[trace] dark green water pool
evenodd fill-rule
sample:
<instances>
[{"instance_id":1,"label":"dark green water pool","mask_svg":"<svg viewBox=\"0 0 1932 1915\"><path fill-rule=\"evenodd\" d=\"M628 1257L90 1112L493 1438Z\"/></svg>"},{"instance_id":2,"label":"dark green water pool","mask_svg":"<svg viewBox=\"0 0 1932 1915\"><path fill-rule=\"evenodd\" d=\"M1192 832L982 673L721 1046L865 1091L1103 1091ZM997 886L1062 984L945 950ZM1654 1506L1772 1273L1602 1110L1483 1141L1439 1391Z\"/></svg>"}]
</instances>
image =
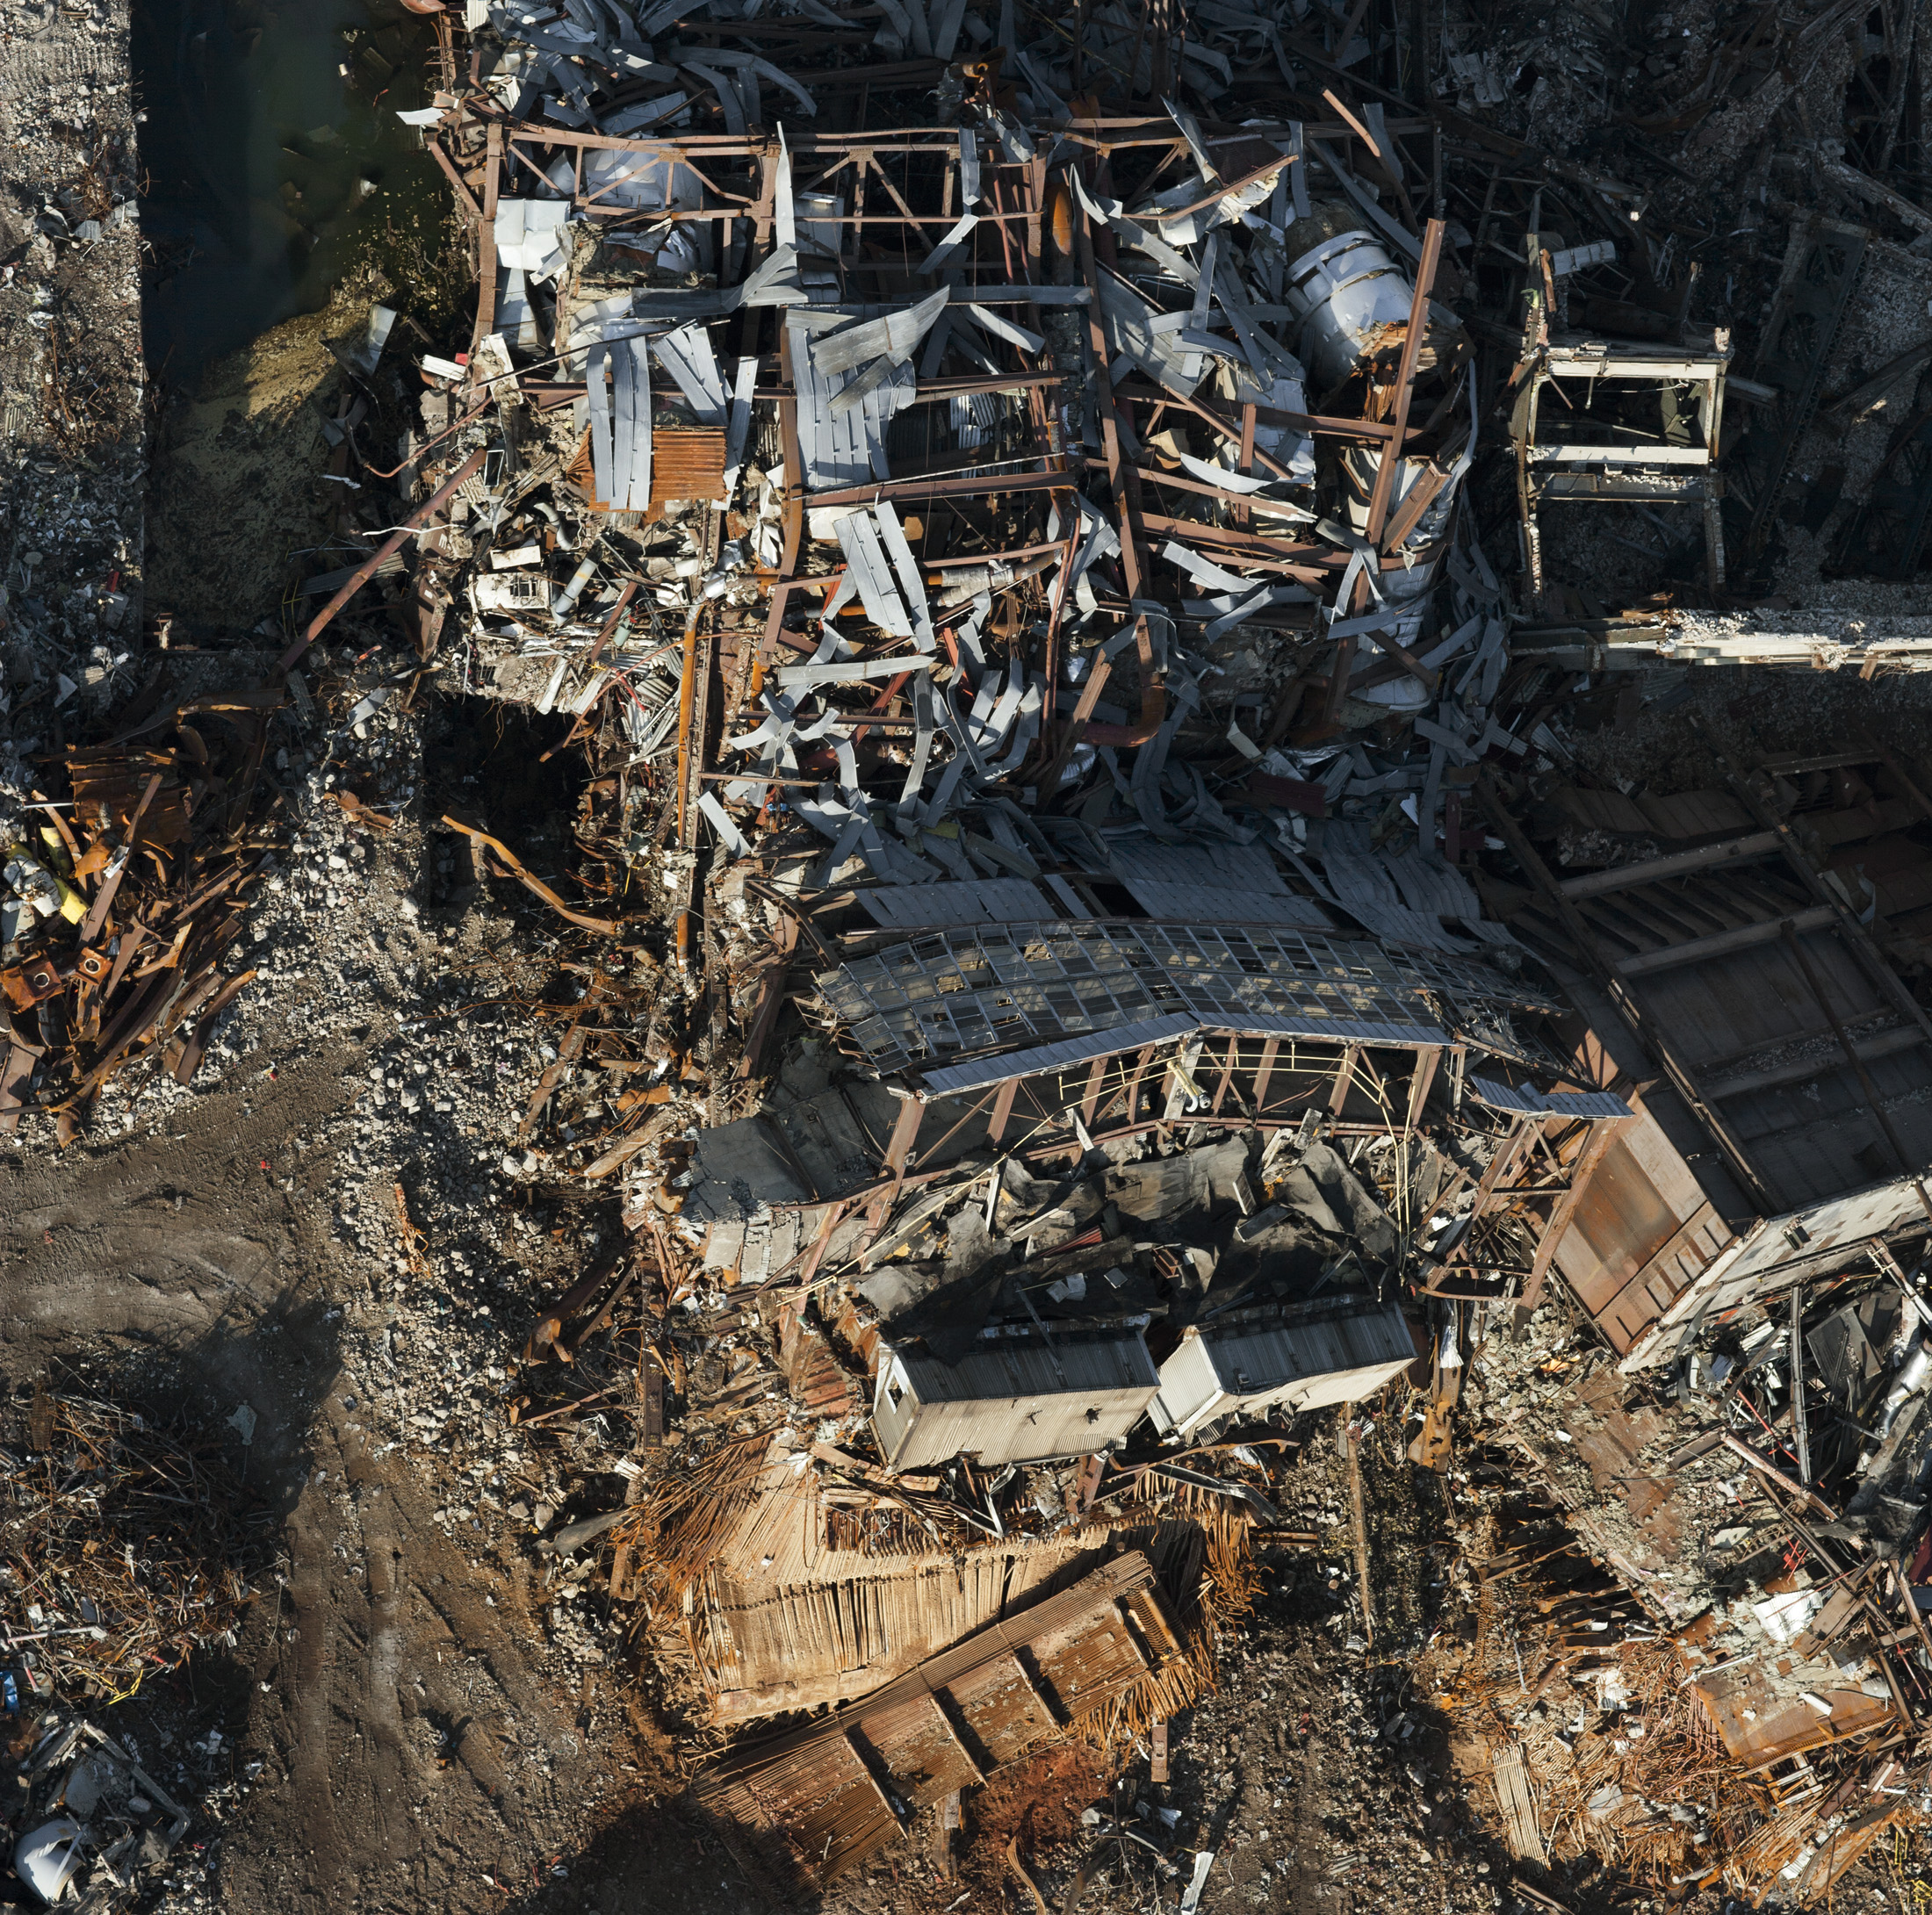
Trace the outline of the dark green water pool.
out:
<instances>
[{"instance_id":1,"label":"dark green water pool","mask_svg":"<svg viewBox=\"0 0 1932 1915\"><path fill-rule=\"evenodd\" d=\"M371 250L400 284L440 246L450 205L446 184L397 112L429 103L435 43L430 24L391 0L133 0L133 74L148 120L141 130L143 228L155 252L146 313L148 361L154 376L178 387L212 357L235 349L281 320L326 304L331 286Z\"/></svg>"}]
</instances>

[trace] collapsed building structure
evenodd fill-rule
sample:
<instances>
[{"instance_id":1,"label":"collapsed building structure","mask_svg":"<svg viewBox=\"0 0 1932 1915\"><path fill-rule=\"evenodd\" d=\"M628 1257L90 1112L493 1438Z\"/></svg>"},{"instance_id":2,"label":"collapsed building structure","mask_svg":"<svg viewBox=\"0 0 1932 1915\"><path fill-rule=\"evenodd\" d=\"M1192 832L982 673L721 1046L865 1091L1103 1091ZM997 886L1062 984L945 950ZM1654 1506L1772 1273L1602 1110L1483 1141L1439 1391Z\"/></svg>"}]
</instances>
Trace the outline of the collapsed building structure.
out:
<instances>
[{"instance_id":1,"label":"collapsed building structure","mask_svg":"<svg viewBox=\"0 0 1932 1915\"><path fill-rule=\"evenodd\" d=\"M1462 1551L1478 1626L1439 1667L1519 1861L1591 1852L1758 1897L1823 1895L1887 1825L1927 1813L1922 1454L1932 1320L1920 1273L1932 1218L1925 965L1932 803L1905 755L1854 738L1662 794L1591 774L1562 716L1586 677L1703 661L1918 668L1916 627L1745 605L1870 234L1802 215L1748 376L1640 224L1640 193L1482 125L1493 78L1457 51L1457 111L1356 71L1359 9L1310 34L1261 9L1090 10L1077 27L948 0L741 16L570 0L444 18L437 104L413 116L475 237L479 302L469 340L422 355L400 470L409 517L344 574L261 687L141 710L62 767L72 796L7 863L2 1122L50 1112L73 1135L108 1076L157 1059L184 1080L246 975L218 968L265 845L261 770L292 674L352 595L382 575L407 654L355 682L350 725L422 684L527 707L589 763L569 875L531 868L489 791L444 815L450 862L525 886L569 929L576 975L510 1168L619 1196L628 1242L559 1300L525 1350L525 1419L622 1400L640 1429L627 1501L554 1540L610 1549L609 1589L732 1744L696 1793L826 1878L1054 1739L1150 1734L1202 1693L1304 1417L1400 1390L1412 1459L1532 1471L1535 1487ZM1633 510L1685 552L1688 584L1609 607L1567 582L1559 530ZM1723 1777L1720 1806L1630 1767L1637 1681L1655 1727ZM1845 550L1922 543L1923 520L1878 487ZM583 1366L633 1291L647 1301L633 1371ZM1484 459L1514 466L1510 520L1485 535L1468 493ZM1537 1551L1592 1559L1532 1599L1512 1580ZM383 307L345 364L398 351ZM1362 1649L1376 1627L1359 1517Z\"/></svg>"}]
</instances>

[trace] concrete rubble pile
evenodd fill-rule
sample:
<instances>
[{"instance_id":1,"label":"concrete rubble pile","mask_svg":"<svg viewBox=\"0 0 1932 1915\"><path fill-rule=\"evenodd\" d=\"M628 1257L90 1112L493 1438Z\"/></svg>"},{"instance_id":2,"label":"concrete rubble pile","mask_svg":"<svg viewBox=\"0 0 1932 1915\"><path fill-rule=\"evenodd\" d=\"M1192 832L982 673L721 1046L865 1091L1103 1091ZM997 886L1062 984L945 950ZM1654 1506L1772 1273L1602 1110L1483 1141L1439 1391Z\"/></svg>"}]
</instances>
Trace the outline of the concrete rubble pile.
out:
<instances>
[{"instance_id":1,"label":"concrete rubble pile","mask_svg":"<svg viewBox=\"0 0 1932 1915\"><path fill-rule=\"evenodd\" d=\"M1146 1749L1164 1784L1171 1724L1209 1693L1265 1550L1314 1546L1284 1509L1318 1413L1352 1432L1352 1654L1404 1655L1530 1905L1558 1907L1597 1871L1774 1906L1821 1900L1891 1832L1932 1820L1932 782L1909 753L1857 733L1742 762L1705 739L1699 788L1604 771L1596 742L1692 662L1919 672L1932 652L1914 621L1769 602L1781 527L1806 523L1793 461L1822 412L1864 419L1928 353L1824 394L1823 358L1864 262L1924 255L1794 199L1748 375L1644 189L1501 127L1585 70L1544 50L1507 76L1467 18L1444 16L1439 76L1366 7L1087 5L1072 25L1013 0L781 0L775 7L477 0L438 16L440 92L410 114L474 239L479 307L466 345L412 354L422 392L394 469L402 506L255 686L151 684L97 742L47 753L0 893L0 1126L47 1120L69 1141L125 1066L188 1080L250 972L223 960L304 799L263 773L278 733L319 730L303 657L378 578L402 652L334 686L333 734L367 735L432 695L513 709L585 774L568 850L544 859L487 783L436 811L438 884L465 899L497 880L537 900L559 942L551 984L487 999L542 1033L544 1063L492 1177L609 1203L622 1233L547 1304L501 1393L513 1448L594 1427L629 1453L514 1515L542 1533L548 1590L590 1591L712 1753L690 1799L822 1884L1056 1743ZM1424 1645L1380 1641L1359 1443L1379 1415L1449 1511L1446 1623ZM1768 88L1852 18L1830 7L1727 54L1647 135L1698 139L1748 79ZM1838 562L1923 544L1932 486L1900 463L1841 527ZM1583 583L1582 522L1663 533L1669 574L1613 603ZM1193 1911L1215 1855L1155 1817L1135 1838ZM342 782L330 802L372 833L415 792ZM395 364L394 313L378 306L344 365ZM1838 188L1899 213L1878 174L1823 155ZM337 477L376 465L345 400ZM1751 219L1804 183L1768 164ZM422 1249L397 1184L405 1263ZM447 1406L411 1434L453 1442Z\"/></svg>"}]
</instances>

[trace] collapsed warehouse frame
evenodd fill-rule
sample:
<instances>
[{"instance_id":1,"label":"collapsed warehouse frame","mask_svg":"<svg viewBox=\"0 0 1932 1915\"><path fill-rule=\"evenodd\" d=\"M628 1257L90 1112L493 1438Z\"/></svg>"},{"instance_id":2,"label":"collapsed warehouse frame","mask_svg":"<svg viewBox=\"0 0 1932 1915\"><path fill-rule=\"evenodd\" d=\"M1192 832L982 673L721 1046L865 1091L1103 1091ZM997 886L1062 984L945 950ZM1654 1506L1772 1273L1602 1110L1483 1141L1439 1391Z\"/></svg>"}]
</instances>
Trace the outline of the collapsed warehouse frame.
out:
<instances>
[{"instance_id":1,"label":"collapsed warehouse frame","mask_svg":"<svg viewBox=\"0 0 1932 1915\"><path fill-rule=\"evenodd\" d=\"M1514 774L1561 753L1525 680L1676 625L1630 620L1543 652L1506 638L1507 605L1456 502L1481 421L1444 212L1488 171L1478 230L1526 216L1503 152L1392 104L1260 126L1020 110L987 61L963 64L959 127L760 133L761 83L717 51L658 118L712 87L730 131L653 139L538 123L453 90L431 140L474 216L486 270L468 355L431 357L409 483L429 500L410 613L425 666L450 629L451 678L567 716L596 746L609 904L579 911L468 817L450 826L595 940L673 900L670 975L739 1052L621 1026L623 992L598 972L530 1119L576 1066L651 1077L584 1175L623 1174L632 1264L573 1295L569 1356L641 1276L659 1328L636 1373L660 1443L671 1394L706 1442L774 1396L839 1440L741 1440L746 1493L701 1579L671 1585L715 1723L735 1727L794 1706L857 1705L757 1809L813 1839L829 1817L857 1860L922 1803L999 1766L954 1702L910 1704L906 1763L861 1746L878 1681L986 1622L1014 1586L1052 1603L1091 1551L1144 1543L1141 1509L1094 1512L1128 1482L1168 1506L1264 1493L1244 1438L1427 1371L1436 1436L1460 1356L1539 1306L1554 1269L1633 1367L1673 1363L1799 1286L1907 1249L1924 1203L1890 1105L1919 1089L1911 997L1838 961L1854 932L1778 853L1731 868L1688 903L1669 859L1554 881L1503 930L1473 899L1478 760ZM1741 1098L1802 1084L1868 1112L1895 1156L1874 1191L1839 1163L1792 1209L1717 1192L1692 1134ZM1710 1062L1635 983L1753 950L1784 954L1825 1018L1857 1027L1835 1063ZM1723 562L1712 483L1726 362L1666 328L1639 343L1548 347L1529 392L1586 360L1700 391L1695 480L1665 483L1645 448L1551 443L1564 482L1538 496L1698 503L1712 582ZM747 1102L797 1062L778 1024L796 1009L839 1066L850 1131L840 1161ZM1189 1249L1229 1263L1322 1214L1336 1225L1306 1285L1221 1297ZM1113 1683L1200 1656L1197 1616L1159 1640L1092 1613L1075 1646ZM964 1333L919 1311L980 1229L1009 1263L985 1322ZM1590 1231L1674 1150L1661 1241L1626 1231L1627 1284ZM768 1329L784 1391L741 1342L724 1391L683 1378L669 1314L714 1342ZM666 1566L652 1506L621 1517L615 1587L654 1606ZM1086 1719L1016 1649L1001 1702L1061 1733ZM1611 977L1561 980L1600 1036L1573 1050L1519 949ZM1621 993L1673 1054L1662 1091L1636 1053L1602 1040ZM1153 1572L1170 1594L1198 1580L1210 1526L1176 1518ZM710 1069L702 1133L652 1132L650 1114ZM1304 216L1312 176L1351 229L1268 254ZM965 1557L982 1606L926 1604L917 1579ZM1536 244L1512 292L1590 271L1571 248ZM825 1630L789 1671L775 1648L814 1606ZM1875 1695L1847 1687L1838 1725L1893 1725ZM1597 207L1614 186L1568 169L1563 187ZM1733 1154L1783 1192L1755 1136ZM1755 1052L1821 1033L1804 1022L1761 1035ZM1916 1612L1875 1590L1889 1636ZM803 1097L825 1131L843 1120L821 1092ZM1386 1227L1388 1255L1339 1254Z\"/></svg>"},{"instance_id":2,"label":"collapsed warehouse frame","mask_svg":"<svg viewBox=\"0 0 1932 1915\"><path fill-rule=\"evenodd\" d=\"M1654 1088L1529 1027L1561 1007L1481 960L1498 940L1445 896L1345 890L1332 853L1307 896L1226 853L1221 875L1161 865L1160 828L1241 840L1175 744L1201 701L1201 652L1239 632L1276 635L1280 655L1236 690L1232 766L1303 739L1378 689L1392 711L1426 709L1446 688L1420 604L1444 558L1465 579L1466 696L1417 795L1425 841L1469 842L1472 760L1523 746L1488 715L1507 662L1500 621L1485 627L1481 553L1458 544L1452 504L1474 442L1459 377L1468 349L1430 305L1443 234L1398 230L1348 184L1428 122L1344 118L1210 141L1186 120L1063 120L1052 157L1092 156L1062 175L988 93L961 131L651 140L450 119L450 169L474 168L487 265L469 380L558 421L547 453L626 532L678 516L708 595L639 580L580 623L559 575L497 586L496 610L549 613L547 639L465 654L501 691L585 719L615 689L632 745L677 747L667 807L679 960L696 970L719 899L739 899L779 950L746 1022L754 1066L793 983L812 1026L878 1090L836 1162L790 1116L765 1112L709 1131L630 1184L629 1218L652 1238L667 1294L689 1295L703 1322L772 1309L792 1387L880 1442L885 1472L843 1451L756 1454L760 1495L841 1485L809 1523L959 1522L975 1491L954 1452L1053 1481L1078 1458L1068 1426L1115 1445L1143 1410L1184 1436L1324 1396L1318 1376L1255 1377L1193 1332L1155 1362L1127 1305L1089 1328L1042 1289L1135 1270L1123 1238L1066 1239L987 1352L921 1355L934 1256L983 1206L993 1238L1038 1222L1027 1179L1092 1177L1107 1154L1147 1142L1177 1168L1243 1136L1265 1141L1227 1190L1331 1143L1395 1206L1402 1276L1449 1325L1477 1337L1493 1304L1532 1313L1602 1191L1654 1128ZM1309 311L1282 279L1254 293L1222 277L1211 231L1198 259L1156 235L1216 202L1302 212L1312 155L1366 223L1318 259L1317 292L1381 280L1383 360L1359 421L1285 389L1265 328ZM739 1667L766 1597L743 1561L705 1589L698 1655L721 1722L865 1689L885 1667L815 1665L809 1690ZM716 279L717 290L629 280L561 235L580 218ZM1715 458L1725 359L1645 344L1630 363L1701 382L1699 466ZM1251 774L1246 798L1319 818L1328 795L1270 767ZM1158 151L1215 181L1135 214L1162 177L1114 178ZM1315 445L1337 456L1337 515L1320 523L1294 484ZM1331 1355L1350 1392L1406 1369L1407 1348ZM1110 781L1146 832L1131 838L1063 795ZM862 1753L845 1780L872 1839L892 1831ZM1280 1300L1237 1311L1221 1329L1319 1330ZM1678 490L1702 505L1712 575L1722 565L1713 489L1704 473ZM1330 1302L1366 1325L1388 1290L1351 1280ZM1013 1447L998 1432L1017 1404L1056 1433ZM558 285L551 333L526 276L549 265ZM1361 342L1344 339L1318 390L1339 391ZM1456 1379L1437 1364L1425 1458ZM1208 1361L1186 1403L1170 1365ZM789 1800L759 1811L773 1824L822 1811ZM1418 428L1409 404L1424 364L1433 385ZM1414 1201L1409 1155L1435 1171L1428 1198ZM1233 456L1196 459L1179 423ZM870 1568L836 1600L870 1604ZM1860 1247L1831 1235L1813 1268ZM652 204L612 203L642 177ZM826 1094L811 1123L845 1126ZM630 659L660 660L648 689Z\"/></svg>"}]
</instances>

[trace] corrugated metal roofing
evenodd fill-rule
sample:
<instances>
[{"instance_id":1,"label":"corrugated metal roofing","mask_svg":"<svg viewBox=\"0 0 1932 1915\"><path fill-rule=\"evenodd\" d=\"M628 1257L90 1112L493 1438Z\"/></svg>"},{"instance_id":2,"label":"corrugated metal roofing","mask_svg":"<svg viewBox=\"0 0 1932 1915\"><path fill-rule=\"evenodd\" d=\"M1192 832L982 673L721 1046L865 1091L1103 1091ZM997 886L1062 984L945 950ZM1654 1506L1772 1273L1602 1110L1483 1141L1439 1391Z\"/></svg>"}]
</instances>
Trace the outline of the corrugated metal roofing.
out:
<instances>
[{"instance_id":1,"label":"corrugated metal roofing","mask_svg":"<svg viewBox=\"0 0 1932 1915\"><path fill-rule=\"evenodd\" d=\"M834 415L831 407L832 397L865 374L858 370L827 376L814 364L810 342L814 335L858 319L881 316L895 309L882 306L789 307L785 319L790 335L790 356L797 401L797 428L807 489L824 490L890 477L885 456L885 428L891 417L915 393L918 376L911 362L896 367L890 377L849 411Z\"/></svg>"},{"instance_id":2,"label":"corrugated metal roofing","mask_svg":"<svg viewBox=\"0 0 1932 1915\"><path fill-rule=\"evenodd\" d=\"M608 342L613 372L612 422L614 443L610 499L617 509L643 510L650 500L652 428L647 342L642 337L628 337Z\"/></svg>"},{"instance_id":3,"label":"corrugated metal roofing","mask_svg":"<svg viewBox=\"0 0 1932 1915\"><path fill-rule=\"evenodd\" d=\"M1626 1117L1633 1114L1627 1104L1612 1094L1602 1091L1541 1093L1532 1086L1512 1086L1497 1080L1472 1076L1467 1085L1477 1100L1493 1108L1541 1114L1593 1119Z\"/></svg>"},{"instance_id":4,"label":"corrugated metal roofing","mask_svg":"<svg viewBox=\"0 0 1932 1915\"><path fill-rule=\"evenodd\" d=\"M1417 846L1409 845L1398 853L1381 853L1381 861L1409 908L1453 918L1481 918L1481 902L1469 881L1459 871L1437 859L1424 859Z\"/></svg>"},{"instance_id":5,"label":"corrugated metal roofing","mask_svg":"<svg viewBox=\"0 0 1932 1915\"><path fill-rule=\"evenodd\" d=\"M1461 948L1433 913L1420 911L1401 905L1381 903L1364 896L1344 899L1344 909L1379 939L1424 949L1453 954Z\"/></svg>"},{"instance_id":6,"label":"corrugated metal roofing","mask_svg":"<svg viewBox=\"0 0 1932 1915\"><path fill-rule=\"evenodd\" d=\"M1258 890L1288 896L1290 890L1274 860L1262 846L1227 842L1171 845L1139 836L1109 840L1106 846L1109 868L1122 882L1188 882L1222 890Z\"/></svg>"},{"instance_id":7,"label":"corrugated metal roofing","mask_svg":"<svg viewBox=\"0 0 1932 1915\"><path fill-rule=\"evenodd\" d=\"M1240 923L1274 924L1324 932L1334 929L1332 921L1314 901L1288 892L1247 891L1237 892L1201 884L1128 878L1122 882L1134 900L1154 918L1187 923L1206 919Z\"/></svg>"},{"instance_id":8,"label":"corrugated metal roofing","mask_svg":"<svg viewBox=\"0 0 1932 1915\"><path fill-rule=\"evenodd\" d=\"M655 344L658 356L703 424L722 430L725 424L725 390L705 327L691 323L660 338Z\"/></svg>"},{"instance_id":9,"label":"corrugated metal roofing","mask_svg":"<svg viewBox=\"0 0 1932 1915\"><path fill-rule=\"evenodd\" d=\"M1129 358L1154 381L1183 396L1192 393L1200 380L1200 355L1179 347L1177 333L1151 329L1157 311L1128 283L1103 265L1098 273L1104 332L1107 349L1116 360L1122 355Z\"/></svg>"},{"instance_id":10,"label":"corrugated metal roofing","mask_svg":"<svg viewBox=\"0 0 1932 1915\"><path fill-rule=\"evenodd\" d=\"M901 599L891 560L882 547L879 529L869 515L854 511L840 521L835 530L867 615L882 631L895 637L911 637L913 627Z\"/></svg>"},{"instance_id":11,"label":"corrugated metal roofing","mask_svg":"<svg viewBox=\"0 0 1932 1915\"><path fill-rule=\"evenodd\" d=\"M1107 858L1113 873L1150 918L1186 923L1206 922L1281 924L1326 932L1334 926L1316 902L1290 891L1272 858L1262 846L1213 843L1171 846L1147 839L1110 843Z\"/></svg>"},{"instance_id":12,"label":"corrugated metal roofing","mask_svg":"<svg viewBox=\"0 0 1932 1915\"><path fill-rule=\"evenodd\" d=\"M722 500L726 496L724 488L725 434L720 430L659 428L653 435L650 499L654 506L673 500Z\"/></svg>"},{"instance_id":13,"label":"corrugated metal roofing","mask_svg":"<svg viewBox=\"0 0 1932 1915\"><path fill-rule=\"evenodd\" d=\"M1020 1396L1157 1386L1159 1377L1139 1332L1134 1331L1096 1335L1059 1335L1049 1348L1042 1340L1004 1336L986 1342L953 1365L912 1350L897 1353L902 1373L923 1403L961 1402L1003 1403Z\"/></svg>"},{"instance_id":14,"label":"corrugated metal roofing","mask_svg":"<svg viewBox=\"0 0 1932 1915\"><path fill-rule=\"evenodd\" d=\"M978 923L998 924L1037 917L1044 904L1040 892L1031 882L1016 877L966 881L948 881L909 886L886 886L860 890L857 900L878 925L911 930Z\"/></svg>"},{"instance_id":15,"label":"corrugated metal roofing","mask_svg":"<svg viewBox=\"0 0 1932 1915\"><path fill-rule=\"evenodd\" d=\"M725 433L708 429L660 427L653 433L649 504L658 507L671 500L721 500L724 499ZM592 457L593 436L588 429L566 473L584 492L590 510L606 513L612 508L599 486Z\"/></svg>"}]
</instances>

